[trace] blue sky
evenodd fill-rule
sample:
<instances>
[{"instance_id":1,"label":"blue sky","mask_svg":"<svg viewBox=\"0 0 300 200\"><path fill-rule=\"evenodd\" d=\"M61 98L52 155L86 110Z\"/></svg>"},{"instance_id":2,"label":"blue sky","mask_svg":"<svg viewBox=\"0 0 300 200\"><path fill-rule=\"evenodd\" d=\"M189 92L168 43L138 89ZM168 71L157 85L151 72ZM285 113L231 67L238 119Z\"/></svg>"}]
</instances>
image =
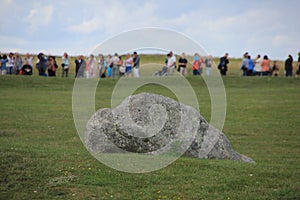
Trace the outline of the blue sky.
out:
<instances>
[{"instance_id":1,"label":"blue sky","mask_svg":"<svg viewBox=\"0 0 300 200\"><path fill-rule=\"evenodd\" d=\"M238 0L192 0L182 1L160 0L76 0L72 1L68 0L61 1L51 0L36 1L32 0L0 0L1 4L0 11L0 52L17 51L23 53L29 52L37 53L41 51L47 54L62 55L65 51L72 55L82 54L88 55L96 45L111 37L128 30L146 27L155 27L166 28L181 32L193 39L205 48L207 52L215 56L220 56L227 52L233 57L240 57L246 50L253 56L259 53L268 55L272 59L284 59L291 53L295 58L300 50L300 22L299 18L300 0L254 0L250 1Z\"/></svg>"}]
</instances>

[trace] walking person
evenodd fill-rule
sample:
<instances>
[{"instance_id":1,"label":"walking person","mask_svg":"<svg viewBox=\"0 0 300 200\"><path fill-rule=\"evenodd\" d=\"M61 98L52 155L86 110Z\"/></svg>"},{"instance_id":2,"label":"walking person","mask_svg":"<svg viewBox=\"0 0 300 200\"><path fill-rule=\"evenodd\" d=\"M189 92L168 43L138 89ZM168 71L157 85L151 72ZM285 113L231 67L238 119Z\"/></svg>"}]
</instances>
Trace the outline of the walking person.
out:
<instances>
[{"instance_id":1,"label":"walking person","mask_svg":"<svg viewBox=\"0 0 300 200\"><path fill-rule=\"evenodd\" d=\"M220 58L220 62L218 66L219 71L220 69L220 73L222 76L226 76L228 70L229 58L229 54L227 53L226 52L224 56Z\"/></svg>"}]
</instances>

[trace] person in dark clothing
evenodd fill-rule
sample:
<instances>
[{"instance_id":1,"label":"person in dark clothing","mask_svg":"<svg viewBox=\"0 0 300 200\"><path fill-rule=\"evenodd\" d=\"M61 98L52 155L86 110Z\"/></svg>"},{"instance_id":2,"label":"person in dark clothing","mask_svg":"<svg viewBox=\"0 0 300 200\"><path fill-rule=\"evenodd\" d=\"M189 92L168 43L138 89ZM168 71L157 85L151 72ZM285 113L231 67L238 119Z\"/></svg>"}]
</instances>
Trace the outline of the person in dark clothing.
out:
<instances>
[{"instance_id":1,"label":"person in dark clothing","mask_svg":"<svg viewBox=\"0 0 300 200\"><path fill-rule=\"evenodd\" d=\"M182 75L187 76L187 65L188 61L187 61L185 53L182 53L182 54L179 59L178 62L178 72Z\"/></svg>"},{"instance_id":2,"label":"person in dark clothing","mask_svg":"<svg viewBox=\"0 0 300 200\"><path fill-rule=\"evenodd\" d=\"M300 51L298 54L298 59L297 68L298 68L296 73L296 77L298 77L300 74Z\"/></svg>"},{"instance_id":3,"label":"person in dark clothing","mask_svg":"<svg viewBox=\"0 0 300 200\"><path fill-rule=\"evenodd\" d=\"M50 78L50 76L52 77L56 76L56 70L58 67L58 65L57 64L54 56L49 56L48 65L48 75Z\"/></svg>"},{"instance_id":4,"label":"person in dark clothing","mask_svg":"<svg viewBox=\"0 0 300 200\"><path fill-rule=\"evenodd\" d=\"M286 77L292 77L293 73L293 57L290 55L289 55L285 62L285 70L286 74L285 72Z\"/></svg>"},{"instance_id":5,"label":"person in dark clothing","mask_svg":"<svg viewBox=\"0 0 300 200\"><path fill-rule=\"evenodd\" d=\"M277 61L274 61L273 63L272 72L272 76L276 76L275 77L279 76L279 64L278 66Z\"/></svg>"},{"instance_id":6,"label":"person in dark clothing","mask_svg":"<svg viewBox=\"0 0 300 200\"><path fill-rule=\"evenodd\" d=\"M82 55L80 55L75 61L75 77L77 78L81 77L79 78L83 78L84 76L84 71L86 67L86 63L85 60L84 60Z\"/></svg>"},{"instance_id":7,"label":"person in dark clothing","mask_svg":"<svg viewBox=\"0 0 300 200\"><path fill-rule=\"evenodd\" d=\"M47 76L46 72L47 66L48 68L47 64L47 60L45 58L43 53L39 53L37 57L38 57L39 61L36 65L37 70L38 68L39 76Z\"/></svg>"},{"instance_id":8,"label":"person in dark clothing","mask_svg":"<svg viewBox=\"0 0 300 200\"><path fill-rule=\"evenodd\" d=\"M229 54L227 53L222 57L220 58L220 62L218 66L219 71L220 69L220 74L224 76L226 76L226 74L228 70L228 66L227 66L229 63L229 58L228 60Z\"/></svg>"},{"instance_id":9,"label":"person in dark clothing","mask_svg":"<svg viewBox=\"0 0 300 200\"><path fill-rule=\"evenodd\" d=\"M28 61L25 61L25 63L22 67L21 69L22 73L22 75L32 75L32 72L33 70L31 65L29 65Z\"/></svg>"}]
</instances>

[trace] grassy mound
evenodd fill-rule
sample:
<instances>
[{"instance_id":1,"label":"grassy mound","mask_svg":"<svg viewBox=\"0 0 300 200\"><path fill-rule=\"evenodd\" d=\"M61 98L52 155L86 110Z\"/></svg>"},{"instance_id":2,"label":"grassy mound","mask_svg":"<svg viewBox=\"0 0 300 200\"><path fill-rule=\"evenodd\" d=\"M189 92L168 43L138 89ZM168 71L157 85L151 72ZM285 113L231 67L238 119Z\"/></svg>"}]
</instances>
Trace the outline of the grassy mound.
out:
<instances>
[{"instance_id":1,"label":"grassy mound","mask_svg":"<svg viewBox=\"0 0 300 200\"><path fill-rule=\"evenodd\" d=\"M235 150L254 159L257 164L248 164L239 162L212 160L205 160L183 157L164 169L154 172L143 174L130 174L116 171L100 163L87 152L76 132L72 114L72 90L75 78L69 77L68 79L39 77L1 76L0 81L0 180L0 199L178 199L300 199L300 193L300 122L299 89L300 79L294 79L263 77L246 77L235 76L223 77L227 95L227 113L225 125L223 130L231 142ZM189 77L188 80L195 90L198 97L201 112L208 120L210 117L210 98L204 82L201 77ZM110 99L116 80L101 79L96 93L96 108L110 107ZM172 96L171 92L164 88L156 85L147 85L141 88L136 92L150 92ZM231 73L240 74L238 70Z\"/></svg>"}]
</instances>

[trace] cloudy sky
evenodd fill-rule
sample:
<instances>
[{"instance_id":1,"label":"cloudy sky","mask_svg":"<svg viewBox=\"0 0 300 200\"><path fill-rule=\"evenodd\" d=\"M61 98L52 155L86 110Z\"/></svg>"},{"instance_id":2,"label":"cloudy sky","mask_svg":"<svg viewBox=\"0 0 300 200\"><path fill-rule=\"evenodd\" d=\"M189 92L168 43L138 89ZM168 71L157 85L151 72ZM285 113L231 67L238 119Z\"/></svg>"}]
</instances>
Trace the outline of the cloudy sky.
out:
<instances>
[{"instance_id":1,"label":"cloudy sky","mask_svg":"<svg viewBox=\"0 0 300 200\"><path fill-rule=\"evenodd\" d=\"M65 0L45 0L41 1L33 0L0 0L1 4L0 9L0 52L16 51L24 53L28 52L37 53L41 51L48 54L62 55L65 51L72 55L82 54L88 55L97 44L122 32L143 27L157 27L170 29L181 32L196 41L206 49L209 54L220 56L227 52L233 57L240 57L246 51L253 55L258 54L267 54L270 58L283 59L290 53L295 57L300 50L300 0L253 0L249 1L241 0L188 0L184 1L162 0Z\"/></svg>"}]
</instances>

